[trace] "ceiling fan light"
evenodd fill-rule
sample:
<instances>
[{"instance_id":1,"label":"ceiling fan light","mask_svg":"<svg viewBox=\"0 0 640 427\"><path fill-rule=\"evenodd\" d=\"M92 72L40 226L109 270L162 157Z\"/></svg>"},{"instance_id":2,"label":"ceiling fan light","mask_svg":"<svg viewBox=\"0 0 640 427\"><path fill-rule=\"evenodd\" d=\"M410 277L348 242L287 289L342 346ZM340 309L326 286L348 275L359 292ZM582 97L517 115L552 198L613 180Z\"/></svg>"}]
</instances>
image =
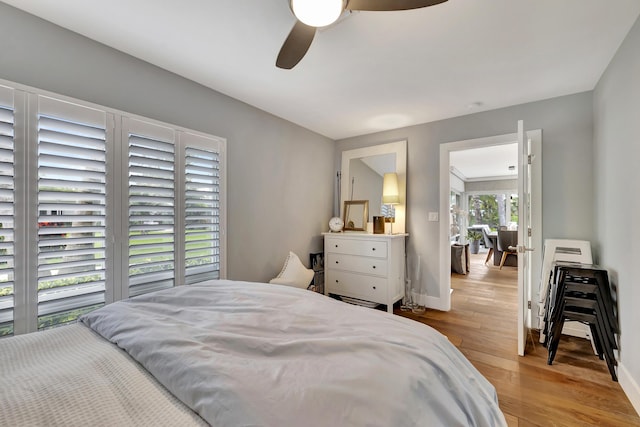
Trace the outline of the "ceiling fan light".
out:
<instances>
[{"instance_id":1,"label":"ceiling fan light","mask_svg":"<svg viewBox=\"0 0 640 427\"><path fill-rule=\"evenodd\" d=\"M339 18L344 9L344 0L291 0L291 8L297 19L307 25L315 27L323 27L331 24Z\"/></svg>"}]
</instances>

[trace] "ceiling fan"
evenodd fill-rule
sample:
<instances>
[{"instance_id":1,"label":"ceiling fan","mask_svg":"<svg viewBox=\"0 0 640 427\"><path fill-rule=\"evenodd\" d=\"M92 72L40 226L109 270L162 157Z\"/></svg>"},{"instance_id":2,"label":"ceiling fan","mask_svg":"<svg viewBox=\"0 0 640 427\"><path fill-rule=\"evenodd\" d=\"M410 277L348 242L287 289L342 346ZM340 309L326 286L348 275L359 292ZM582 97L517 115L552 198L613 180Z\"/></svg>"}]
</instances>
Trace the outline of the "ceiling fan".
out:
<instances>
[{"instance_id":1,"label":"ceiling fan","mask_svg":"<svg viewBox=\"0 0 640 427\"><path fill-rule=\"evenodd\" d=\"M282 47L276 61L276 67L284 69L292 69L304 56L312 43L317 28L329 25L336 21L345 10L356 11L392 11L416 9L431 6L444 2L448 0L289 0L290 7L297 20Z\"/></svg>"}]
</instances>

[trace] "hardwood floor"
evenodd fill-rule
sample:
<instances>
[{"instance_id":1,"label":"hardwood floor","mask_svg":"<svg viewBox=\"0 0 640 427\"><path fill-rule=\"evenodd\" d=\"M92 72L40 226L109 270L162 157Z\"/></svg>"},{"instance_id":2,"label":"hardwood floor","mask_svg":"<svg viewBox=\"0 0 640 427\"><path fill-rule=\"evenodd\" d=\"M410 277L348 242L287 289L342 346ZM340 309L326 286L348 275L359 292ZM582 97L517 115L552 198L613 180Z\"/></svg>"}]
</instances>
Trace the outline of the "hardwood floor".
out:
<instances>
[{"instance_id":1,"label":"hardwood floor","mask_svg":"<svg viewBox=\"0 0 640 427\"><path fill-rule=\"evenodd\" d=\"M612 381L605 362L595 356L588 340L563 335L553 366L546 365L547 351L538 341L537 331L532 331L527 343L526 357L517 356L517 268L505 266L502 271L492 265L484 266L485 253L472 256L471 270L468 275L452 274L452 309L449 313L429 310L419 315L398 310L394 313L428 324L447 336L450 340L496 388L500 405L510 426L640 426L640 418L617 382Z\"/></svg>"}]
</instances>

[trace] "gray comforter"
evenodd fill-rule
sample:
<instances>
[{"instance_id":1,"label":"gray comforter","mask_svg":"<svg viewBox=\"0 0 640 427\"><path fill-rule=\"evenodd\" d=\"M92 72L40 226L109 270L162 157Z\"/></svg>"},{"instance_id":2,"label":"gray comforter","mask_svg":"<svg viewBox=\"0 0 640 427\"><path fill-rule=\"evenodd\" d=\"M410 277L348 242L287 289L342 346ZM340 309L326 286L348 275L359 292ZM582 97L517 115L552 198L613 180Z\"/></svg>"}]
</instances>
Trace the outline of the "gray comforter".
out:
<instances>
[{"instance_id":1,"label":"gray comforter","mask_svg":"<svg viewBox=\"0 0 640 427\"><path fill-rule=\"evenodd\" d=\"M277 285L222 280L178 287L111 304L82 317L82 321L105 338L123 348L179 399L214 426L501 426L507 425L498 406L494 388L443 335L423 324L379 311L349 305L309 291Z\"/></svg>"}]
</instances>

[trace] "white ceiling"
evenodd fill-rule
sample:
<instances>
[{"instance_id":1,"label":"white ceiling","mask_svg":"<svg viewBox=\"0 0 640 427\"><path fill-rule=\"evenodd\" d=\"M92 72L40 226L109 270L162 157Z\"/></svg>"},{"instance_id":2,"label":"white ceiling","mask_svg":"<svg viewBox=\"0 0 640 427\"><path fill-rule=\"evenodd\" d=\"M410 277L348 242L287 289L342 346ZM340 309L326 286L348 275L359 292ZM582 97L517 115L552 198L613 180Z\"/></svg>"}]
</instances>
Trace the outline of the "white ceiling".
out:
<instances>
[{"instance_id":1,"label":"white ceiling","mask_svg":"<svg viewBox=\"0 0 640 427\"><path fill-rule=\"evenodd\" d=\"M412 11L354 13L334 25L319 31L306 57L292 71L275 68L275 59L294 22L287 0L109 0L3 0L14 6L329 137L337 139L416 124L593 89L608 63L640 13L640 0L450 0L440 5Z\"/></svg>"},{"instance_id":2,"label":"white ceiling","mask_svg":"<svg viewBox=\"0 0 640 427\"><path fill-rule=\"evenodd\" d=\"M450 164L452 168L452 172L465 181L470 181L484 179L496 179L517 178L518 154L518 143L507 144L450 152ZM512 170L508 169L511 165L515 168Z\"/></svg>"}]
</instances>

